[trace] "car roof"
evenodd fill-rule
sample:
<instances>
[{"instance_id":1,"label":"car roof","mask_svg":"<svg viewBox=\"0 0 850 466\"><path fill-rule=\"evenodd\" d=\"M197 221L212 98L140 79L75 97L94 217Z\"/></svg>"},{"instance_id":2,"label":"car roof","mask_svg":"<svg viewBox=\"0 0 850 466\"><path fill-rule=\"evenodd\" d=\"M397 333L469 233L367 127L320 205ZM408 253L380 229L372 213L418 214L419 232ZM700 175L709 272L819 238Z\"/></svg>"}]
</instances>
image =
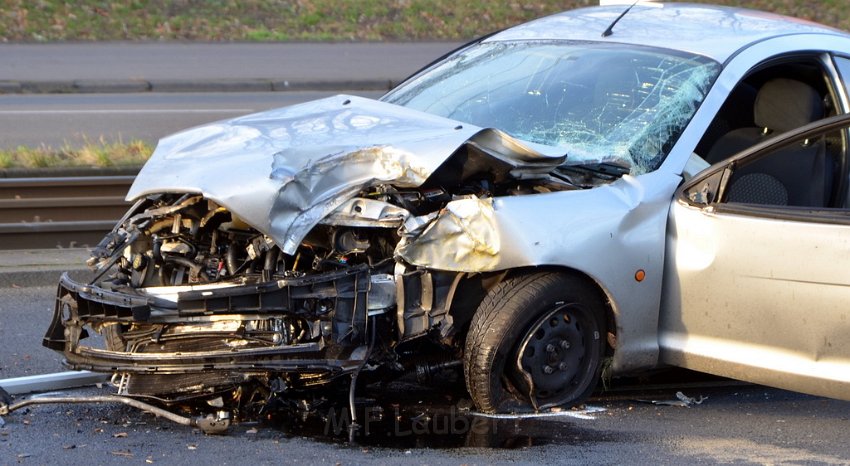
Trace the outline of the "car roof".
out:
<instances>
[{"instance_id":1,"label":"car roof","mask_svg":"<svg viewBox=\"0 0 850 466\"><path fill-rule=\"evenodd\" d=\"M637 4L617 22L611 35L603 38L602 34L630 5L599 6L572 10L539 19L505 30L487 38L485 42L520 40L571 40L643 45L684 51L709 57L722 63L747 46L769 38L794 34L812 33L848 37L845 32L805 20L743 8L681 3L652 3L642 2Z\"/></svg>"}]
</instances>

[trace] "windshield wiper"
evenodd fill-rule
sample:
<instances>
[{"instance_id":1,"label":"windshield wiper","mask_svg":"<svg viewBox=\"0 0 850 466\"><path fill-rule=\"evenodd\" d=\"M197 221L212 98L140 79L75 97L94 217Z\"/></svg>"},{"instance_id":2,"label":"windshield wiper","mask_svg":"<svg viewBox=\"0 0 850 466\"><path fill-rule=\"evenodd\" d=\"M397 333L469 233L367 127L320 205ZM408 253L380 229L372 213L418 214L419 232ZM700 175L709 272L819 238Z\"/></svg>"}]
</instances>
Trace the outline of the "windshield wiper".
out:
<instances>
[{"instance_id":1,"label":"windshield wiper","mask_svg":"<svg viewBox=\"0 0 850 466\"><path fill-rule=\"evenodd\" d=\"M567 164L559 166L558 169L562 171L579 171L603 179L617 179L631 172L631 167L622 163L607 161L597 161L595 162L590 162L574 164Z\"/></svg>"}]
</instances>

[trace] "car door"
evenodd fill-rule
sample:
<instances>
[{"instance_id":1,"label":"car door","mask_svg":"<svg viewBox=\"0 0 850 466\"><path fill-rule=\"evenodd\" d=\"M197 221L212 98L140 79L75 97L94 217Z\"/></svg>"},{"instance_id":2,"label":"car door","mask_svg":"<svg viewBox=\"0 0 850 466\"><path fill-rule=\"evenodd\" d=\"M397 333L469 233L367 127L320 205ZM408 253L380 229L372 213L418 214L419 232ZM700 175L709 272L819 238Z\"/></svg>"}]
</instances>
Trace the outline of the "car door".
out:
<instances>
[{"instance_id":1,"label":"car door","mask_svg":"<svg viewBox=\"0 0 850 466\"><path fill-rule=\"evenodd\" d=\"M665 363L742 380L829 397L850 399L850 210L847 205L847 153L850 116L844 115L819 121L767 141L715 165L690 180L676 192L668 222L667 247L660 327L661 358ZM800 170L793 164L805 157L821 157L823 171Z\"/></svg>"}]
</instances>

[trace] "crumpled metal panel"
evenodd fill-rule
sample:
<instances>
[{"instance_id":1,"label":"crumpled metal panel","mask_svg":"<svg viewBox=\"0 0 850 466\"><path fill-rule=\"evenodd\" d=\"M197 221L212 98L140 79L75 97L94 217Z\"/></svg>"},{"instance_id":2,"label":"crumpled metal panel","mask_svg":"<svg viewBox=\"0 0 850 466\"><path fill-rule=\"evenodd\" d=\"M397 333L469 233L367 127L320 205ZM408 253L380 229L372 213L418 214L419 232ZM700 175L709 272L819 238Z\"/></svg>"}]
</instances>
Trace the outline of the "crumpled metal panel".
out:
<instances>
[{"instance_id":1,"label":"crumpled metal panel","mask_svg":"<svg viewBox=\"0 0 850 466\"><path fill-rule=\"evenodd\" d=\"M450 202L435 220L429 224L418 236L404 238L397 248L396 253L410 263L447 271L485 271L494 270L499 264L499 258L502 247L492 199L481 199L472 196Z\"/></svg>"},{"instance_id":2,"label":"crumpled metal panel","mask_svg":"<svg viewBox=\"0 0 850 466\"><path fill-rule=\"evenodd\" d=\"M357 194L365 186L388 181L399 187L417 187L463 144L473 144L490 155L520 167L554 167L564 161L563 150L518 141L498 130L482 128L395 105L353 96L340 95L333 97L202 126L162 139L154 154L138 175L127 196L128 200L159 192L197 192L227 208L259 231L272 237L285 253L293 254L306 233L323 218Z\"/></svg>"}]
</instances>

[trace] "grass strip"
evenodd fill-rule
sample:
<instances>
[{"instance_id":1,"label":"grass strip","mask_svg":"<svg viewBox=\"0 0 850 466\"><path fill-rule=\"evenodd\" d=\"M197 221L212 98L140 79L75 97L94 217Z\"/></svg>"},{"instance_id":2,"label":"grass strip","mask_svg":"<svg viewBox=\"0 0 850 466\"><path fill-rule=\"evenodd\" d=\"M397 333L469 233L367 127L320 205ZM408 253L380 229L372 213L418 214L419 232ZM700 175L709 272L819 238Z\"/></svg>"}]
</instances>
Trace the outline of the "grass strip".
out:
<instances>
[{"instance_id":1,"label":"grass strip","mask_svg":"<svg viewBox=\"0 0 850 466\"><path fill-rule=\"evenodd\" d=\"M45 145L36 147L20 146L13 149L0 149L0 169L13 168L47 168L70 167L134 167L141 166L150 156L153 150L153 146L146 142L139 140L133 140L127 143L121 141L113 142L101 138L95 141L86 140L82 146L74 147L67 144L58 149Z\"/></svg>"},{"instance_id":2,"label":"grass strip","mask_svg":"<svg viewBox=\"0 0 850 466\"><path fill-rule=\"evenodd\" d=\"M533 1L449 0L242 0L238 2L222 0L80 0L72 2L61 0L0 0L0 41L42 42L47 41L152 40L247 41L292 41L460 40L468 39L559 11L598 4L598 0L537 0ZM850 30L850 11L845 0L747 0L695 0L699 3L711 3L740 6L788 15Z\"/></svg>"}]
</instances>

